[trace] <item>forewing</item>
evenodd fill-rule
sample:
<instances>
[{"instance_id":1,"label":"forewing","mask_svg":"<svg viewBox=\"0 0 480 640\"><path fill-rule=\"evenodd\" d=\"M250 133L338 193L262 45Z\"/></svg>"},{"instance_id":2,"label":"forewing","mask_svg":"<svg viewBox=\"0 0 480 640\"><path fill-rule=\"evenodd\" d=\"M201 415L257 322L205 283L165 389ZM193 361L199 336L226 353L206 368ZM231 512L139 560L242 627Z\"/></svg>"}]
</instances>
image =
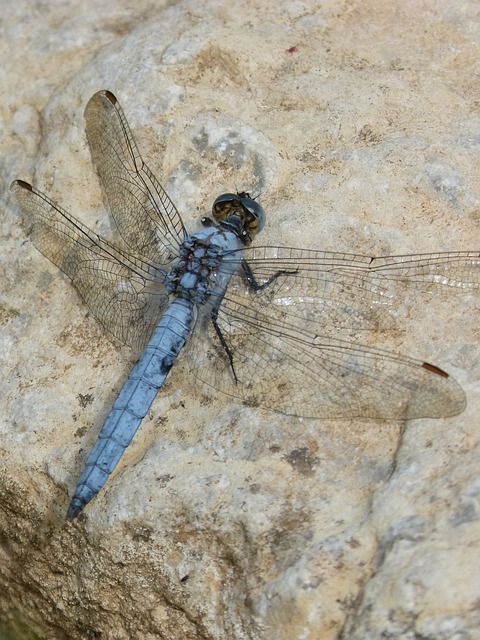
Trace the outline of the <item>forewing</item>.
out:
<instances>
[{"instance_id":1,"label":"forewing","mask_svg":"<svg viewBox=\"0 0 480 640\"><path fill-rule=\"evenodd\" d=\"M242 252L258 284L271 283L256 292L246 285L241 271L234 275L218 310L218 326L232 357L233 368L208 315L200 316L189 353L193 361L196 375L210 385L249 403L263 405L288 414L325 418L370 417L384 419L449 416L459 413L465 406L464 393L453 379L436 367L415 359L397 355L368 344L369 333L387 324L388 310L395 295L410 287L434 290L439 284L458 290L479 289L480 253L471 252L378 258L276 247L256 247ZM366 330L367 343L360 345L350 338L357 328Z\"/></svg>"},{"instance_id":2,"label":"forewing","mask_svg":"<svg viewBox=\"0 0 480 640\"><path fill-rule=\"evenodd\" d=\"M89 101L85 110L86 132L92 155L115 222L124 242L136 252L159 264L167 264L178 252L178 247L185 238L186 234L181 218L173 203L141 157L124 114L115 96L110 91L99 91Z\"/></svg>"},{"instance_id":3,"label":"forewing","mask_svg":"<svg viewBox=\"0 0 480 640\"><path fill-rule=\"evenodd\" d=\"M283 271L285 275L277 276L262 292L264 303L288 307L291 314L323 326L327 326L346 337L359 330L373 331L384 330L391 328L390 314L398 304L403 304L406 294L416 291L439 294L477 290L480 286L480 252L458 252L378 257L280 247L250 247L239 253L239 266L241 257L247 262L256 281L261 285ZM238 295L249 295L244 287L237 287Z\"/></svg>"},{"instance_id":4,"label":"forewing","mask_svg":"<svg viewBox=\"0 0 480 640\"><path fill-rule=\"evenodd\" d=\"M11 190L17 201L31 222L30 234L36 247L71 279L79 294L91 311L106 329L119 339L138 350L146 343L168 298L162 284L164 276L153 263L126 252L101 238L56 204L26 182L17 180L12 183Z\"/></svg>"}]
</instances>

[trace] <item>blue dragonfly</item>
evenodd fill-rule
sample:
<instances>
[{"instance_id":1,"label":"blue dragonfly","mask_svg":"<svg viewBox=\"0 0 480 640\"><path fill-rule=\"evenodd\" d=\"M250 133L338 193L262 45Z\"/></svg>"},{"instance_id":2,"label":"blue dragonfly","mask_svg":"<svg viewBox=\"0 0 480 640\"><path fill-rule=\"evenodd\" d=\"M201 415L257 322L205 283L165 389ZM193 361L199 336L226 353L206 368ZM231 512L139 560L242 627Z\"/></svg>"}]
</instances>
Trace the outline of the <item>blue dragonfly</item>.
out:
<instances>
[{"instance_id":1,"label":"blue dragonfly","mask_svg":"<svg viewBox=\"0 0 480 640\"><path fill-rule=\"evenodd\" d=\"M387 328L396 303L411 288L423 291L470 290L479 288L480 253L475 251L380 257L273 246L252 246L252 241L265 225L265 214L258 201L245 192L221 194L213 203L213 219L202 218L203 229L189 235L174 204L142 159L117 98L107 89L92 96L85 110L87 140L120 237L116 243L107 242L27 182L18 179L12 183L11 192L31 223L31 236L37 248L70 278L82 299L106 330L141 354L123 386L86 461L69 506L68 517L74 519L105 484L140 425L185 343L194 374L208 385L253 406L261 405L289 415L326 419L359 417L385 420L453 416L465 409L465 396L459 385L439 367L415 358L399 355L370 344L378 339L378 327ZM367 339L363 344L352 341L351 334L358 331Z\"/></svg>"}]
</instances>

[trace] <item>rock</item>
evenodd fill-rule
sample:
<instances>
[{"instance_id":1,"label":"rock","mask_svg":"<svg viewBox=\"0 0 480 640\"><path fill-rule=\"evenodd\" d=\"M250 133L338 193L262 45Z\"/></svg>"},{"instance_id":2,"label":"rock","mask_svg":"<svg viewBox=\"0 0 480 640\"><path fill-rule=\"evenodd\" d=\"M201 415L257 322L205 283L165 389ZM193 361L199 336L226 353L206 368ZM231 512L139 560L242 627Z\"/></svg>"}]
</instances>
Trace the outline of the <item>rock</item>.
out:
<instances>
[{"instance_id":1,"label":"rock","mask_svg":"<svg viewBox=\"0 0 480 640\"><path fill-rule=\"evenodd\" d=\"M399 306L395 331L379 335L378 345L423 358L448 370L466 390L468 409L452 419L393 422L306 420L244 405L220 394L210 397L189 374L187 359L182 357L109 483L76 522L65 521L66 508L86 455L136 355L111 341L81 303L68 281L31 245L18 210L7 199L8 184L17 176L31 181L100 234L111 233L84 135L83 110L92 93L106 87L118 96L145 159L175 201L189 229L196 229L218 194L238 188L258 193L269 218L260 242L377 255L478 249L480 120L474 82L478 74L476 4L470 0L416 4L354 3L219 4L185 0L168 5L74 2L58 5L19 3L4 16L2 122L1 315L0 617L9 629L25 628L45 638L205 639L464 638L477 634L480 585L474 558L479 537L478 430L479 392L478 295L413 296Z\"/></svg>"}]
</instances>

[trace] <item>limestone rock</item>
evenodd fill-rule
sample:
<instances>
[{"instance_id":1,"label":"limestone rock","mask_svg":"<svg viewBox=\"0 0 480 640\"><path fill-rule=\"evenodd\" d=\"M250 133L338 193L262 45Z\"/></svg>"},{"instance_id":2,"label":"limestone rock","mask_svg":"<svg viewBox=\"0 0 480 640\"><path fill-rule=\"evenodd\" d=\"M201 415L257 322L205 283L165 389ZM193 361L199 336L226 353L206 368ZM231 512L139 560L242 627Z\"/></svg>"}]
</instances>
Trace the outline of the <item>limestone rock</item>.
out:
<instances>
[{"instance_id":1,"label":"limestone rock","mask_svg":"<svg viewBox=\"0 0 480 640\"><path fill-rule=\"evenodd\" d=\"M8 199L8 185L17 176L31 181L96 231L108 235L109 224L85 139L82 111L93 92L106 87L118 95L143 155L178 206L189 229L195 229L217 195L238 188L258 192L269 219L260 242L377 255L479 249L480 196L478 74L478 5L473 0L410 2L240 2L222 7L210 0L167 3L71 2L60 4L16 3L3 17L2 53L1 228L0 342L2 405L0 415L0 619L11 629L25 628L50 640L90 638L284 640L350 638L475 638L479 627L479 377L478 296L461 293L399 303L397 328L378 344L429 360L448 370L464 387L469 403L464 413L451 419L379 424L369 421L318 422L243 406L221 395L207 397L180 360L114 475L78 522L66 522L65 509L87 453L136 355L112 343L90 316L67 281L32 247L18 211Z\"/></svg>"}]
</instances>

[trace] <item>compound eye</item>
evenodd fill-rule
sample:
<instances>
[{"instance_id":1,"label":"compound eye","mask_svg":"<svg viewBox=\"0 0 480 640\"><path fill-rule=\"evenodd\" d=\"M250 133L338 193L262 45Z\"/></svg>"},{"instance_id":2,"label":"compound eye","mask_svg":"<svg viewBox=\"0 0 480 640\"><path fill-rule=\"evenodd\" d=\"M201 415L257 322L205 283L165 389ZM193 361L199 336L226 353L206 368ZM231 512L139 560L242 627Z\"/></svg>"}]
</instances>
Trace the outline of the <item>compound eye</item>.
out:
<instances>
[{"instance_id":1,"label":"compound eye","mask_svg":"<svg viewBox=\"0 0 480 640\"><path fill-rule=\"evenodd\" d=\"M249 197L243 197L241 200L243 206L251 215L251 219L248 224L250 230L253 236L254 235L262 230L265 224L266 218L264 210L262 206L258 202L254 200Z\"/></svg>"},{"instance_id":2,"label":"compound eye","mask_svg":"<svg viewBox=\"0 0 480 640\"><path fill-rule=\"evenodd\" d=\"M241 209L241 200L237 194L225 193L216 198L212 207L212 213L216 221L219 222L225 219L230 215L234 214L239 209Z\"/></svg>"}]
</instances>

